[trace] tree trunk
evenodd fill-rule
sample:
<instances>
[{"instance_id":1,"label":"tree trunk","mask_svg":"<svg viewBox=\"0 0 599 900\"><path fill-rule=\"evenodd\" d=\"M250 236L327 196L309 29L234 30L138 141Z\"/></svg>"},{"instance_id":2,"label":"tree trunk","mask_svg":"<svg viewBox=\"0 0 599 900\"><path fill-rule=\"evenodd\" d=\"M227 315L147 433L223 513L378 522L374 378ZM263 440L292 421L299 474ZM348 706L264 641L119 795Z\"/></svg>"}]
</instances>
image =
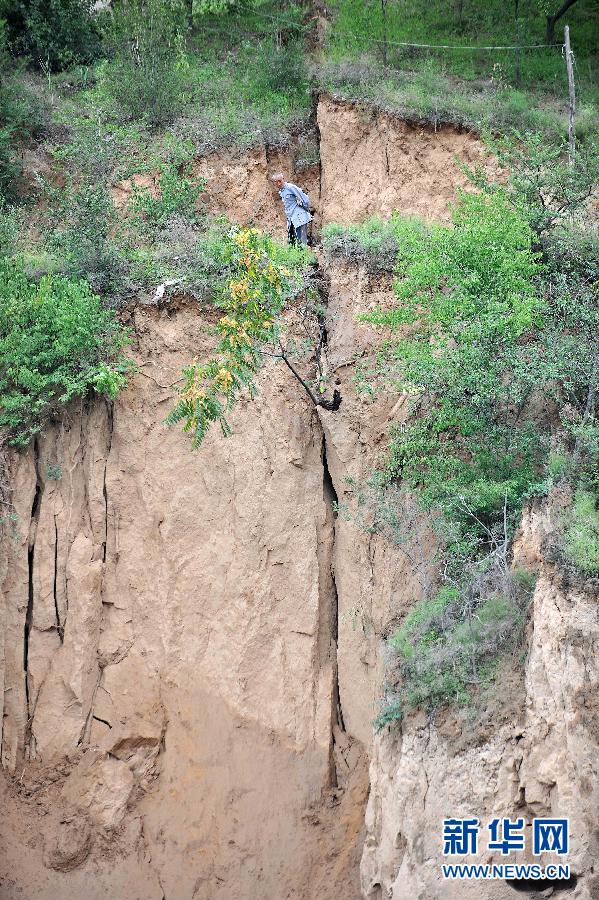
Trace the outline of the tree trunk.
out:
<instances>
[{"instance_id":1,"label":"tree trunk","mask_svg":"<svg viewBox=\"0 0 599 900\"><path fill-rule=\"evenodd\" d=\"M546 44L556 44L555 30L555 26L557 22L578 0L565 0L561 7L551 16L547 16L546 23Z\"/></svg>"}]
</instances>

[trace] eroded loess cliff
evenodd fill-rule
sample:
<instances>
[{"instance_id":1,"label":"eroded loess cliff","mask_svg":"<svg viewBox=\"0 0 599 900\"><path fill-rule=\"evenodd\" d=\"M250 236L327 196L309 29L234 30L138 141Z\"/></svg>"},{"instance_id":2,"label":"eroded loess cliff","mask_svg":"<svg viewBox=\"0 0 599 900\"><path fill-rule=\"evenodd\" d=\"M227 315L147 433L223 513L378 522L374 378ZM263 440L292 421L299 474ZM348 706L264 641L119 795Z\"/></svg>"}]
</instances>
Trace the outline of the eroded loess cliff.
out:
<instances>
[{"instance_id":1,"label":"eroded loess cliff","mask_svg":"<svg viewBox=\"0 0 599 900\"><path fill-rule=\"evenodd\" d=\"M352 386L355 364L375 347L378 336L354 315L389 297L392 281L337 262L328 268L328 362L344 398L339 412L314 411L285 369L268 364L260 375L258 399L239 403L231 418L234 435L226 440L215 430L195 454L186 436L163 425L183 365L210 349L210 311L184 296L132 306L127 312L140 369L113 405L91 399L48 428L27 453L7 455L7 474L14 514L4 532L0 618L0 694L2 733L0 896L4 898L261 898L435 898L455 895L440 880L439 820L446 814L507 815L570 810L577 844L575 897L596 897L592 874L597 824L597 723L593 700L597 622L594 600L561 584L540 559L541 514L535 512L523 525L519 549L543 569L535 597L525 685L514 685L515 700L475 740L461 739L450 716L436 726L415 716L398 736L372 734L383 678L382 638L420 595L420 581L404 551L336 512L352 499L351 477L364 477L384 447L389 424L406 416L405 397L358 398ZM317 105L321 166L302 176L318 206L320 222L356 220L397 207L432 219L447 217L447 204L464 180L454 157L474 161L482 151L474 137L447 128L434 133L322 97ZM283 229L277 199L265 180L272 168L292 169L292 154L258 149L242 157L218 155L196 162L208 179L207 205L242 223L254 219L275 232ZM409 545L425 567L432 564L434 540L416 518ZM512 887L499 884L469 896L512 897Z\"/></svg>"}]
</instances>

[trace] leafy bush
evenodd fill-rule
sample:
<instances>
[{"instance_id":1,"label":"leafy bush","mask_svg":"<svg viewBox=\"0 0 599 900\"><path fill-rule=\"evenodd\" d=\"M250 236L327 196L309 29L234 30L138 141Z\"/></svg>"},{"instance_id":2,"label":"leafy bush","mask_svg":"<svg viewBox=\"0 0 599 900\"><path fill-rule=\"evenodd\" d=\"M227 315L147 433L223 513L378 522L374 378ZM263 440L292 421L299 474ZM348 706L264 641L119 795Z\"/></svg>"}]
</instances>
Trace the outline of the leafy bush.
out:
<instances>
[{"instance_id":1,"label":"leafy bush","mask_svg":"<svg viewBox=\"0 0 599 900\"><path fill-rule=\"evenodd\" d=\"M181 108L186 77L187 63L184 51L184 33L185 25L183 5L175 0L166 3L161 0L122 0L115 6L106 30L106 43L113 57L105 69L105 86L109 94L114 98L126 117L146 121L152 124L162 124L175 118Z\"/></svg>"},{"instance_id":2,"label":"leafy bush","mask_svg":"<svg viewBox=\"0 0 599 900\"><path fill-rule=\"evenodd\" d=\"M304 57L304 49L301 42L295 39L281 46L271 42L265 42L260 46L259 61L252 88L255 98L272 94L280 94L290 98L298 97L306 92L307 84L307 75Z\"/></svg>"},{"instance_id":3,"label":"leafy bush","mask_svg":"<svg viewBox=\"0 0 599 900\"><path fill-rule=\"evenodd\" d=\"M92 0L0 0L0 16L8 19L10 43L16 52L27 54L39 68L54 72L69 68L79 63L90 63L98 54L100 45L98 32L91 12Z\"/></svg>"},{"instance_id":4,"label":"leafy bush","mask_svg":"<svg viewBox=\"0 0 599 900\"><path fill-rule=\"evenodd\" d=\"M220 15L248 8L257 5L257 0L192 0L194 13L201 15L211 14Z\"/></svg>"},{"instance_id":5,"label":"leafy bush","mask_svg":"<svg viewBox=\"0 0 599 900\"><path fill-rule=\"evenodd\" d=\"M211 425L218 422L224 435L231 434L226 417L240 391L246 387L252 396L255 392L254 377L262 363L262 350L267 347L271 356L278 348L282 354L279 317L285 302L301 285L301 279L286 266L284 262L302 260L303 256L278 247L270 238L256 229L232 229L220 244L219 249L222 269L231 273L215 299L223 314L216 328L219 339L214 356L205 363L195 363L183 370L185 382L176 405L167 418L167 424L184 423L183 430L192 433L192 447L199 447Z\"/></svg>"},{"instance_id":6,"label":"leafy bush","mask_svg":"<svg viewBox=\"0 0 599 900\"><path fill-rule=\"evenodd\" d=\"M59 277L45 276L37 285L27 278L18 264L0 259L0 426L8 428L10 444L24 447L55 409L77 396L82 396L92 389L112 399L124 384L131 364L122 351L128 342L128 335L111 313L103 309L99 298L92 293L87 283Z\"/></svg>"},{"instance_id":7,"label":"leafy bush","mask_svg":"<svg viewBox=\"0 0 599 900\"><path fill-rule=\"evenodd\" d=\"M176 215L191 220L196 219L196 202L205 186L205 180L193 176L191 162L180 165L173 163L162 164L157 186L157 196L147 188L134 187L131 205L133 210L142 216L145 222L154 227L164 226L170 218Z\"/></svg>"},{"instance_id":8,"label":"leafy bush","mask_svg":"<svg viewBox=\"0 0 599 900\"><path fill-rule=\"evenodd\" d=\"M543 134L515 131L501 138L486 135L486 144L503 168L510 173L507 185L500 185L492 181L483 170L470 174L474 183L488 193L508 191L521 207L530 225L539 236L543 237L561 223L572 223L574 218L584 222L586 215L586 206L594 191L599 180L599 145L592 140L579 144L573 165L568 161L568 144L566 138L555 137L549 142Z\"/></svg>"},{"instance_id":9,"label":"leafy bush","mask_svg":"<svg viewBox=\"0 0 599 900\"><path fill-rule=\"evenodd\" d=\"M389 482L400 478L419 490L425 508L443 513L438 523L456 561L487 543L497 528L503 528L506 508L513 527L523 500L534 488L543 446L533 424L512 412L524 406L530 389L527 370L520 365L520 356L526 353L526 335L539 322L543 304L534 282L541 268L533 248L533 233L521 212L500 195L463 195L453 213L453 226L434 225L427 229L395 217L400 277L396 284L398 303L390 310L376 310L361 318L394 329L408 325L409 335L391 343L386 358L391 364L391 376L410 392L418 420L393 431L386 472Z\"/></svg>"},{"instance_id":10,"label":"leafy bush","mask_svg":"<svg viewBox=\"0 0 599 900\"><path fill-rule=\"evenodd\" d=\"M390 222L384 222L378 218L372 218L358 225L343 226L332 224L325 225L322 232L324 250L331 257L340 256L365 265L369 271L395 271L399 249L395 226Z\"/></svg>"},{"instance_id":11,"label":"leafy bush","mask_svg":"<svg viewBox=\"0 0 599 900\"><path fill-rule=\"evenodd\" d=\"M572 506L565 514L564 551L567 560L583 573L590 576L599 576L599 511L597 507L597 494L580 488L575 494Z\"/></svg>"},{"instance_id":12,"label":"leafy bush","mask_svg":"<svg viewBox=\"0 0 599 900\"><path fill-rule=\"evenodd\" d=\"M86 278L93 290L102 293L113 293L123 289L127 282L127 260L118 240L118 223L115 208L107 189L102 182L93 185L85 181L76 187L68 182L65 188L50 192L54 202L51 210L58 221L48 234L48 245L58 256L58 266L61 273L73 279Z\"/></svg>"}]
</instances>

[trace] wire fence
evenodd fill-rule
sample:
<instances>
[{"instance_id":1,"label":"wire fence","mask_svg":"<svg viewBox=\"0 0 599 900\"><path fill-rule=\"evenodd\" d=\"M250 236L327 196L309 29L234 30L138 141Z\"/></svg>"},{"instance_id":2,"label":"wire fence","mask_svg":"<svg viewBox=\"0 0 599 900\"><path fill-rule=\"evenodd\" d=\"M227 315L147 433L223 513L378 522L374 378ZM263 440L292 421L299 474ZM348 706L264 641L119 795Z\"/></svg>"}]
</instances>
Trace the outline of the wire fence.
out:
<instances>
[{"instance_id":1,"label":"wire fence","mask_svg":"<svg viewBox=\"0 0 599 900\"><path fill-rule=\"evenodd\" d=\"M375 45L383 45L418 49L472 51L514 51L544 49L554 49L563 47L563 42L527 44L491 45L449 44L439 44L399 41L382 38L378 38L356 30L349 31L335 27L334 32L335 36L347 37ZM258 18L266 19L285 28L304 32L314 24L314 18L305 23L285 19L266 13L255 10L251 14Z\"/></svg>"}]
</instances>

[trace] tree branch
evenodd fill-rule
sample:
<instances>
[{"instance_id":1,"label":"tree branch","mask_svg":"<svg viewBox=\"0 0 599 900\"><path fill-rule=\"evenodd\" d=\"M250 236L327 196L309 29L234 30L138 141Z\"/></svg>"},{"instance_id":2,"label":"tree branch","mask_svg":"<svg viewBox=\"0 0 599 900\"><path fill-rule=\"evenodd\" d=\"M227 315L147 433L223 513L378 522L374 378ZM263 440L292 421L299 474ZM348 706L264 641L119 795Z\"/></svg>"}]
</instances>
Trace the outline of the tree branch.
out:
<instances>
[{"instance_id":1,"label":"tree branch","mask_svg":"<svg viewBox=\"0 0 599 900\"><path fill-rule=\"evenodd\" d=\"M555 26L557 22L578 0L565 0L561 7L552 15L547 17L547 22L546 41L548 44L552 44L556 43L555 34Z\"/></svg>"}]
</instances>

